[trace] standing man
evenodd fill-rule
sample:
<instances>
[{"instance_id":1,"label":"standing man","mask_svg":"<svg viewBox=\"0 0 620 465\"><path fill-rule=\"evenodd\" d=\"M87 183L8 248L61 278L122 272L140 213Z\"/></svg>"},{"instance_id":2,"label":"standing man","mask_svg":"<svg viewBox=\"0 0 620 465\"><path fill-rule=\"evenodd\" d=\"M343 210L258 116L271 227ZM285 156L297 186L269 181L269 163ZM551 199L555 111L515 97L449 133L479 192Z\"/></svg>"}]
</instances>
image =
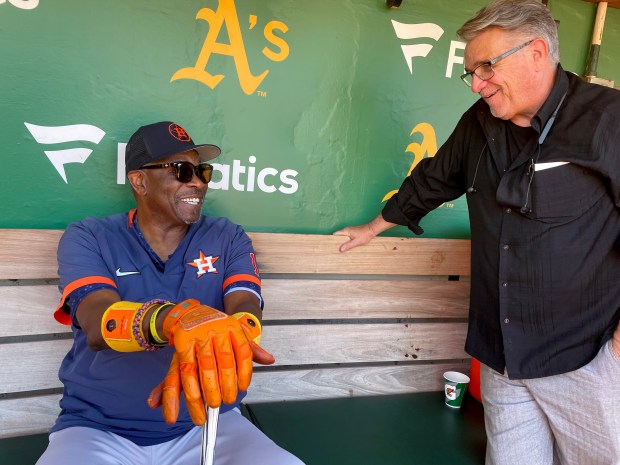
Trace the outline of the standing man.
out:
<instances>
[{"instance_id":1,"label":"standing man","mask_svg":"<svg viewBox=\"0 0 620 465\"><path fill-rule=\"evenodd\" d=\"M101 219L89 218L68 226L57 248L62 299L54 317L60 322L72 326L75 342L61 365L59 376L64 385L60 416L51 431L49 445L37 465L85 464L92 465L196 465L200 463L202 428L206 418L205 405L221 408L215 453L217 465L301 465L298 459L277 446L239 413L238 405L250 383L253 361L265 364L274 363L273 357L258 346L262 305L261 285L251 241L242 228L223 218L206 217L200 214L214 167L207 162L221 154L215 145L196 145L180 125L167 121L140 127L126 147L126 171L137 205L135 210Z\"/></svg>"},{"instance_id":2,"label":"standing man","mask_svg":"<svg viewBox=\"0 0 620 465\"><path fill-rule=\"evenodd\" d=\"M405 225L416 234L421 234L420 220L431 210L465 193L469 209L472 249L472 281L467 352L482 362L481 386L488 440L487 464L492 465L612 465L620 462L620 304L620 91L586 83L560 66L557 30L551 13L537 0L495 0L466 22L458 32L466 42L464 83L481 98L466 112L435 157L422 160L374 220L363 226L346 227L334 234L350 237L340 248L342 252L361 245L396 224Z\"/></svg>"}]
</instances>

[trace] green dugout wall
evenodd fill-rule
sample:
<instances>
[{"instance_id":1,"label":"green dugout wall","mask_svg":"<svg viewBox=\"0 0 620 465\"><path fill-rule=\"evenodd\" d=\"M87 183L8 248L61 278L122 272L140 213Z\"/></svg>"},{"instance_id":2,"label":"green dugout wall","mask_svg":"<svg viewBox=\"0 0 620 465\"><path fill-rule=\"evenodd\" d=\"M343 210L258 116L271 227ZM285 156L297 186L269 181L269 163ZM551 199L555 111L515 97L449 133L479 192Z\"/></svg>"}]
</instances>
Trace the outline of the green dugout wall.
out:
<instances>
[{"instance_id":1,"label":"green dugout wall","mask_svg":"<svg viewBox=\"0 0 620 465\"><path fill-rule=\"evenodd\" d=\"M418 160L432 155L445 140L463 111L476 99L461 81L463 46L454 31L487 0L404 0L400 9L387 9L384 0L124 0L0 0L0 127L2 179L0 186L0 228L60 228L87 215L102 216L130 209L134 203L124 176L122 155L126 141L139 125L168 118L184 126L197 142L217 143L223 149L205 205L206 214L227 216L251 230L328 234L345 225L369 221L379 212L384 201ZM549 6L559 25L564 68L583 75L597 6L578 0L549 0ZM466 205L462 197L432 212L423 222L427 237L469 237ZM608 10L597 75L620 83L620 10ZM409 235L403 227L390 233Z\"/></svg>"}]
</instances>

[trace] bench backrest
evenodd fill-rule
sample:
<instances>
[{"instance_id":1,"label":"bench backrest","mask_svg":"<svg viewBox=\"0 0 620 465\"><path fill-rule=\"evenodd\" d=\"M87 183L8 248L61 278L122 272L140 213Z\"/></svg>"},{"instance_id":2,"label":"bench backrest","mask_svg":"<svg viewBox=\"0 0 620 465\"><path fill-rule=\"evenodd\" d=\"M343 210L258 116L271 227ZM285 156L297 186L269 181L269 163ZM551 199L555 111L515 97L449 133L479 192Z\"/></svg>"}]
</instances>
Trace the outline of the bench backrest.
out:
<instances>
[{"instance_id":1,"label":"bench backrest","mask_svg":"<svg viewBox=\"0 0 620 465\"><path fill-rule=\"evenodd\" d=\"M345 239L334 236L268 233L250 233L257 255L265 301L263 346L277 357L275 366L256 368L247 402L343 397L443 390L441 373L447 370L468 370L469 360L463 349L466 331L469 297L470 243L466 240L388 238L378 237L366 246L341 254L337 248ZM46 431L53 423L59 411L58 402L62 389L57 376L58 366L72 343L70 329L55 323L52 314L58 301L56 249L62 230L10 230L0 230L0 400L0 438Z\"/></svg>"}]
</instances>

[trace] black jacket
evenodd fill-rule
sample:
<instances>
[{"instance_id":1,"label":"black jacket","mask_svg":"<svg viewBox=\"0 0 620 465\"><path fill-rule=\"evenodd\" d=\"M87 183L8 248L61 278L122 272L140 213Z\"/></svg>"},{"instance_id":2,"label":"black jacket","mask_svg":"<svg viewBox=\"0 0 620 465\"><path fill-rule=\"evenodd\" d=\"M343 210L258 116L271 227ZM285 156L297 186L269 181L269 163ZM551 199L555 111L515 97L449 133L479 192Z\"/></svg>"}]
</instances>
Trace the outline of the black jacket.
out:
<instances>
[{"instance_id":1,"label":"black jacket","mask_svg":"<svg viewBox=\"0 0 620 465\"><path fill-rule=\"evenodd\" d=\"M434 157L422 160L381 212L385 220L407 226L417 234L423 233L418 223L429 211L464 194L472 185L475 192L467 193L472 245L472 281L467 352L500 373L506 366L510 379L534 378L564 373L582 367L594 358L599 349L611 336L620 318L620 118L620 92L586 82L559 67L553 91L532 121L533 137L521 152L507 155L506 131L508 123L492 116L486 103L480 99L464 114L449 138ZM557 108L557 115L541 145L538 138Z\"/></svg>"}]
</instances>

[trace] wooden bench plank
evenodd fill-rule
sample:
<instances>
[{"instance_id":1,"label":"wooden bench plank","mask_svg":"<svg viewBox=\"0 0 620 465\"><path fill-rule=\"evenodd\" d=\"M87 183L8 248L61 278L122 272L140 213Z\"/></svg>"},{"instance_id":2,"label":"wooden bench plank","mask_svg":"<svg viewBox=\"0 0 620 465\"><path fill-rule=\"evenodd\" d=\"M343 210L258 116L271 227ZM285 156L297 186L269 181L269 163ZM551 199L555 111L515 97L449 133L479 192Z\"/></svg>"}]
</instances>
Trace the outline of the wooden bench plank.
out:
<instances>
[{"instance_id":1,"label":"wooden bench plank","mask_svg":"<svg viewBox=\"0 0 620 465\"><path fill-rule=\"evenodd\" d=\"M0 286L0 302L4 302L0 309L0 321L4 321L0 328L0 337L58 333L71 332L70 327L59 324L53 317L53 313L60 299L60 295L57 285L21 285L17 286Z\"/></svg>"},{"instance_id":2,"label":"wooden bench plank","mask_svg":"<svg viewBox=\"0 0 620 465\"><path fill-rule=\"evenodd\" d=\"M469 297L470 283L461 281L423 281L339 280L283 279L279 280L265 279L263 283L263 296L265 301L264 318L267 323L272 320L301 319L310 319L393 318L467 318L469 309Z\"/></svg>"},{"instance_id":3,"label":"wooden bench plank","mask_svg":"<svg viewBox=\"0 0 620 465\"><path fill-rule=\"evenodd\" d=\"M62 361L72 344L73 340L52 340L50 341L36 341L25 343L18 343L0 344L0 378L2 382L0 386L0 394L13 393L61 387L58 377L58 370Z\"/></svg>"},{"instance_id":4,"label":"wooden bench plank","mask_svg":"<svg viewBox=\"0 0 620 465\"><path fill-rule=\"evenodd\" d=\"M306 365L325 365L329 364L401 362L458 359L467 359L468 355L463 350L466 328L466 323L406 323L402 324L356 324L276 325L265 330L262 345L276 357L276 366L302 367ZM60 363L71 346L73 340L52 340L21 343L0 344L0 377L3 381L0 387L0 393L20 392L61 387L57 374Z\"/></svg>"},{"instance_id":5,"label":"wooden bench plank","mask_svg":"<svg viewBox=\"0 0 620 465\"><path fill-rule=\"evenodd\" d=\"M405 323L403 324L320 324L303 326L297 325L272 326L264 333L261 345L275 356L277 365L295 365L312 364L411 361L457 359L470 357L463 350L467 328L467 323Z\"/></svg>"},{"instance_id":6,"label":"wooden bench plank","mask_svg":"<svg viewBox=\"0 0 620 465\"><path fill-rule=\"evenodd\" d=\"M266 303L265 312L266 326L271 321L313 319L397 318L466 318L468 314L469 282L455 281L409 281L347 280L265 279L263 283L263 294ZM0 301L4 303L0 308L0 318L4 323L0 328L0 337L23 335L46 334L70 332L70 328L59 324L51 317L59 299L59 293L56 285L26 285L22 286L0 286Z\"/></svg>"},{"instance_id":7,"label":"wooden bench plank","mask_svg":"<svg viewBox=\"0 0 620 465\"><path fill-rule=\"evenodd\" d=\"M254 373L250 389L244 402L250 403L334 398L399 394L414 392L443 391L443 372L457 370L465 373L469 373L469 362L456 362L427 365L401 365L378 367L357 367L311 370L298 370Z\"/></svg>"},{"instance_id":8,"label":"wooden bench plank","mask_svg":"<svg viewBox=\"0 0 620 465\"><path fill-rule=\"evenodd\" d=\"M60 411L59 402L61 394L36 397L31 397L19 399L5 399L0 401L0 438L11 437L32 434L44 433L48 431L55 421Z\"/></svg>"},{"instance_id":9,"label":"wooden bench plank","mask_svg":"<svg viewBox=\"0 0 620 465\"><path fill-rule=\"evenodd\" d=\"M2 229L0 233L0 272L0 279L41 279L57 277L57 263L56 256L57 244L62 234L62 230Z\"/></svg>"},{"instance_id":10,"label":"wooden bench plank","mask_svg":"<svg viewBox=\"0 0 620 465\"><path fill-rule=\"evenodd\" d=\"M344 253L338 251L338 246L347 240L343 237L322 235L290 234L250 233L257 255L258 266L261 273L279 273L302 274L306 273L380 275L470 275L470 240L377 237L364 247L356 248Z\"/></svg>"},{"instance_id":11,"label":"wooden bench plank","mask_svg":"<svg viewBox=\"0 0 620 465\"><path fill-rule=\"evenodd\" d=\"M249 233L257 253L258 264L262 273L282 273L301 274L305 273L383 275L470 275L470 241L466 240L376 237L365 247L354 249L346 253L340 253L337 247L347 239L338 236L295 234ZM3 229L0 234L0 279L40 279L57 277L56 247L62 231L56 230L21 230Z\"/></svg>"}]
</instances>

